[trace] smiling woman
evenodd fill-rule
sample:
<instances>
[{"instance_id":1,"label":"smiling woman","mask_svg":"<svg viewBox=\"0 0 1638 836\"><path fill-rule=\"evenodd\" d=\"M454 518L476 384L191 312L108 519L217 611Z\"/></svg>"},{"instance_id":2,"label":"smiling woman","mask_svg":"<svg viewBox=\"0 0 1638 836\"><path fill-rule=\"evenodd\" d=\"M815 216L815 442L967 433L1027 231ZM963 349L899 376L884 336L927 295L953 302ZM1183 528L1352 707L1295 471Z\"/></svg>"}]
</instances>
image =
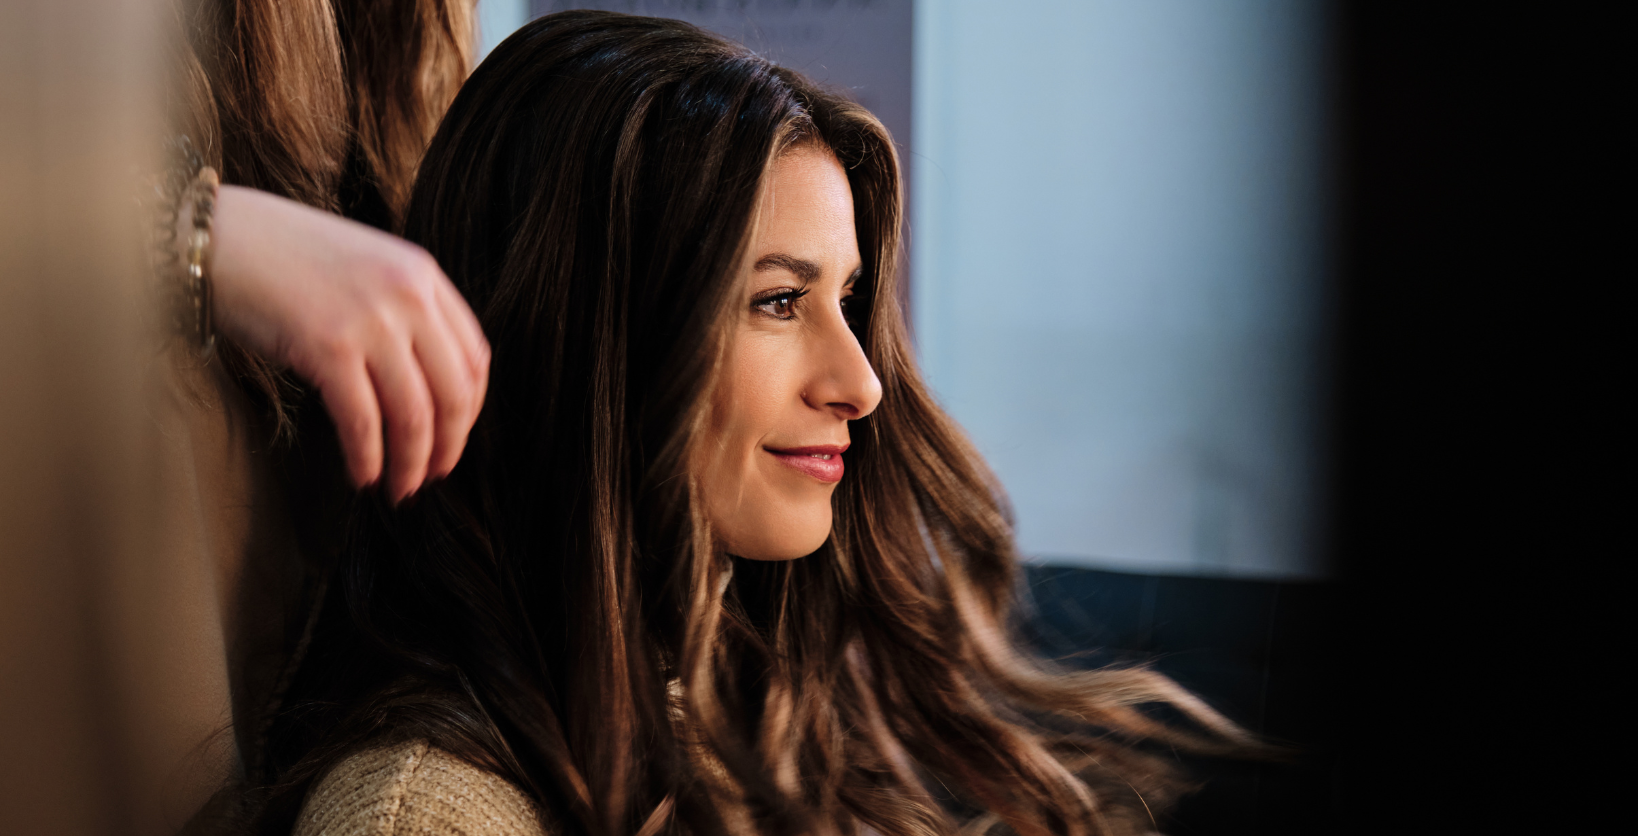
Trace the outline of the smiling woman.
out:
<instances>
[{"instance_id":1,"label":"smiling woman","mask_svg":"<svg viewBox=\"0 0 1638 836\"><path fill-rule=\"evenodd\" d=\"M495 351L489 396L461 466L406 507L363 506L282 716L275 721L264 833L306 833L825 834L930 834L1002 822L1018 834L1146 834L1176 785L1168 761L1147 744L1222 751L1247 742L1242 733L1165 678L1145 670L1064 671L1019 652L1009 637L1017 562L1002 497L980 458L928 395L912 361L897 290L901 193L897 154L884 128L868 111L731 43L680 22L595 12L541 17L498 46L462 90L427 151L409 207L405 234L431 251L478 313ZM1154 722L1139 704L1164 703L1182 714L1187 731Z\"/></svg>"}]
</instances>

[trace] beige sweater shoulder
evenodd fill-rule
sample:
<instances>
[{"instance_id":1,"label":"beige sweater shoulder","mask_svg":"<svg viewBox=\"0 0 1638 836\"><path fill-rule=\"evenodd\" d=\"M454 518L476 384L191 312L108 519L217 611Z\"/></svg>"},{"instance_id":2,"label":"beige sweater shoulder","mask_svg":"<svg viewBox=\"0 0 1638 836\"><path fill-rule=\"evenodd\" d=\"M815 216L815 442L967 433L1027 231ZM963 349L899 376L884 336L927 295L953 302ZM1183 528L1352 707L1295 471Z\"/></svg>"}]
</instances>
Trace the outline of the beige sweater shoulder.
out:
<instances>
[{"instance_id":1,"label":"beige sweater shoulder","mask_svg":"<svg viewBox=\"0 0 1638 836\"><path fill-rule=\"evenodd\" d=\"M359 751L338 764L308 792L292 836L548 836L539 811L527 796L511 784L420 740Z\"/></svg>"}]
</instances>

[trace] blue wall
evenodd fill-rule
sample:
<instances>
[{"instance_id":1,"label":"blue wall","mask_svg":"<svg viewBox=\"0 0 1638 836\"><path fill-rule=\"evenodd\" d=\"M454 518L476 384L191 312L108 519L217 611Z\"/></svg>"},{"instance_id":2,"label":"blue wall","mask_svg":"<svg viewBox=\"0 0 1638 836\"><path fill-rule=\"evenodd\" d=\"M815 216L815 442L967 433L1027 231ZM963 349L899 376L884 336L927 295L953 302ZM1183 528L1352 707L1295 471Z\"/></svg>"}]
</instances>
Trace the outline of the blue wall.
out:
<instances>
[{"instance_id":1,"label":"blue wall","mask_svg":"<svg viewBox=\"0 0 1638 836\"><path fill-rule=\"evenodd\" d=\"M479 34L478 59L484 57L497 45L514 31L530 19L530 7L529 0L478 0L477 7Z\"/></svg>"},{"instance_id":2,"label":"blue wall","mask_svg":"<svg viewBox=\"0 0 1638 836\"><path fill-rule=\"evenodd\" d=\"M1235 3L938 0L917 4L915 26L914 316L923 362L942 401L968 430L1005 484L1015 505L1021 548L1033 558L1142 571L1299 577L1326 573L1320 547L1326 311L1325 7L1286 0L1239 0Z\"/></svg>"}]
</instances>

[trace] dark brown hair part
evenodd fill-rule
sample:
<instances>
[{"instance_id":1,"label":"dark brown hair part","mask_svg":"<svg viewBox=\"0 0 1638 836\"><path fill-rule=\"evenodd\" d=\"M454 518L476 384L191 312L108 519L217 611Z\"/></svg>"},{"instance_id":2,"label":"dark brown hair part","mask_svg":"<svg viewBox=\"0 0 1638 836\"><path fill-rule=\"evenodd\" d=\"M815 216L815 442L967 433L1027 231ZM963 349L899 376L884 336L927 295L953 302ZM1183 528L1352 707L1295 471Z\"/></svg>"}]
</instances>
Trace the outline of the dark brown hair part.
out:
<instances>
[{"instance_id":1,"label":"dark brown hair part","mask_svg":"<svg viewBox=\"0 0 1638 836\"><path fill-rule=\"evenodd\" d=\"M917 374L898 297L902 189L896 150L881 123L861 107L722 39L681 22L573 11L538 19L500 45L462 89L429 147L409 205L405 234L433 253L479 314L495 352L489 396L461 466L406 510L362 506L309 658L278 729L280 781L266 823L289 822L307 784L351 751L383 736L420 736L518 784L556 816L553 833L834 833L931 834L999 822L1021 834L1113 834L1153 830L1149 807L1165 802L1177 786L1165 759L1146 750L1149 743L1222 750L1247 742L1242 732L1160 675L1141 669L1071 672L1034 659L1011 639L1017 560L1001 489L957 426L938 407ZM715 548L687 463L718 367L758 191L779 152L804 141L832 148L852 186L863 271L855 292L872 300L854 327L884 389L880 408L855 423L829 541L814 555L787 563L740 562ZM1146 703L1181 712L1188 731L1150 719Z\"/></svg>"}]
</instances>

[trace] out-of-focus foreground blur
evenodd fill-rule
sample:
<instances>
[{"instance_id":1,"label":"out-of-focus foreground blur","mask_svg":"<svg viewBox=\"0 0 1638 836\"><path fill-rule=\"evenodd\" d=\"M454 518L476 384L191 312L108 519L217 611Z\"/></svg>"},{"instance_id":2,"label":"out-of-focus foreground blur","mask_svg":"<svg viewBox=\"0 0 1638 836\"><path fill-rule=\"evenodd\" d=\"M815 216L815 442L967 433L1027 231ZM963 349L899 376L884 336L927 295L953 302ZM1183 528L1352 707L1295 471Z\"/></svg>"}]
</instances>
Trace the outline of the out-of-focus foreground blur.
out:
<instances>
[{"instance_id":1,"label":"out-of-focus foreground blur","mask_svg":"<svg viewBox=\"0 0 1638 836\"><path fill-rule=\"evenodd\" d=\"M0 831L7 834L173 833L225 778L231 765L224 658L215 589L189 478L195 444L206 443L210 428L186 426L167 393L186 392L191 372L161 358L165 347L146 330L142 295L147 234L136 213L137 173L154 168L161 87L155 82L157 6L101 0L10 0L0 8L0 630Z\"/></svg>"}]
</instances>

